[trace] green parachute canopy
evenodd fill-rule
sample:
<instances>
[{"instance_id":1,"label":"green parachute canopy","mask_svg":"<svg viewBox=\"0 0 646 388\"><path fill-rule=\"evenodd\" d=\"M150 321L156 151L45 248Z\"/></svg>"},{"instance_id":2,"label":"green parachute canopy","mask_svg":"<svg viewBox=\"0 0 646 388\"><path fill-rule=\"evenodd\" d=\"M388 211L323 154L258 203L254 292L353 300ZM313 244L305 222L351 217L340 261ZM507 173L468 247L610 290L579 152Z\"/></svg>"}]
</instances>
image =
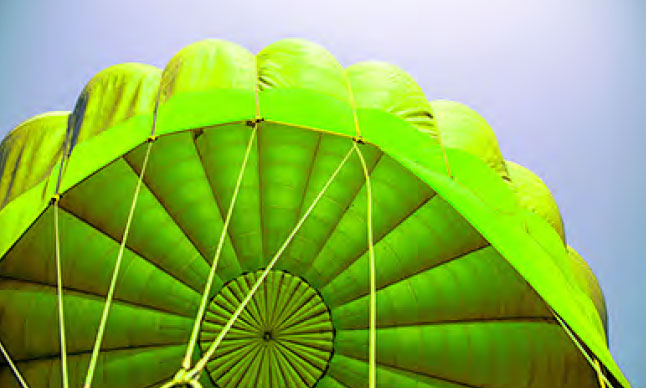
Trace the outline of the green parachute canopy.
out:
<instances>
[{"instance_id":1,"label":"green parachute canopy","mask_svg":"<svg viewBox=\"0 0 646 388\"><path fill-rule=\"evenodd\" d=\"M52 112L37 116L16 127L0 145L0 339L8 357L0 367L0 387L19 386L18 374L31 387L81 386L89 380L93 387L152 387L188 383L209 387L353 387L480 388L630 387L607 348L605 303L597 281L587 265L566 242L560 213L547 187L529 170L504 160L492 130L481 116L466 106L450 101L429 101L412 78L396 66L379 62L362 62L344 69L329 52L308 41L287 39L268 46L255 56L236 44L208 39L181 49L163 70L140 64L118 64L99 73L86 85L72 112Z\"/></svg>"}]
</instances>

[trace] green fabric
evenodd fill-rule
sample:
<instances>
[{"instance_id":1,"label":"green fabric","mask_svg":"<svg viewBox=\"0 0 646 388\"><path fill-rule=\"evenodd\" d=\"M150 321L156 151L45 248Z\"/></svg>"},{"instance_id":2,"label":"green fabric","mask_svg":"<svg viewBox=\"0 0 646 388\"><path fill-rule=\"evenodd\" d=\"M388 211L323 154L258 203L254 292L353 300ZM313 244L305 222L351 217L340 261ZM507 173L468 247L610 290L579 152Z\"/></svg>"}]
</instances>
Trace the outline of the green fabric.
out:
<instances>
[{"instance_id":1,"label":"green fabric","mask_svg":"<svg viewBox=\"0 0 646 388\"><path fill-rule=\"evenodd\" d=\"M36 116L22 123L7 135L0 145L0 209L48 177L54 165L59 158L63 147L69 112L52 112Z\"/></svg>"},{"instance_id":2,"label":"green fabric","mask_svg":"<svg viewBox=\"0 0 646 388\"><path fill-rule=\"evenodd\" d=\"M259 386L288 387L309 387L314 385L327 370L333 347L334 332L329 310L316 291L301 279L285 272L272 270L219 347L213 360L207 364L207 371L218 387ZM200 346L204 352L220 332L233 312L246 296L251 285L255 283L261 271L240 276L224 286L210 304L200 330ZM277 368L283 373L273 373Z\"/></svg>"},{"instance_id":3,"label":"green fabric","mask_svg":"<svg viewBox=\"0 0 646 388\"><path fill-rule=\"evenodd\" d=\"M421 89L412 77L399 68L391 64L371 61L358 63L348 67L346 71L348 80L354 99L356 108L363 109L375 109L393 114L439 142L438 131L428 102Z\"/></svg>"},{"instance_id":4,"label":"green fabric","mask_svg":"<svg viewBox=\"0 0 646 388\"><path fill-rule=\"evenodd\" d=\"M607 310L604 296L602 292L601 288L595 275L585 261L573 248L568 245L567 247L568 255L571 261L571 270L574 274L574 278L578 285L592 300L596 308L603 323L607 335L608 325L608 321Z\"/></svg>"},{"instance_id":5,"label":"green fabric","mask_svg":"<svg viewBox=\"0 0 646 388\"><path fill-rule=\"evenodd\" d=\"M477 156L485 163L505 179L509 178L507 168L494 133L487 123L478 113L466 106L457 102L442 100L435 100L430 103L444 146L465 151Z\"/></svg>"},{"instance_id":6,"label":"green fabric","mask_svg":"<svg viewBox=\"0 0 646 388\"><path fill-rule=\"evenodd\" d=\"M371 174L377 271L378 386L461 387L596 387L596 374L552 316L555 310L623 388L630 386L610 356L593 288L583 286L560 236L541 213L527 207L498 170L442 122L411 78L393 66L373 62L354 65L344 71L327 51L303 40L284 40L267 47L255 59L242 48L213 39L191 45L176 55L161 75L161 87L155 84L160 72L136 65L114 68L97 76L81 97L68 132L78 139L62 174L61 231L66 311L86 312L77 322L84 330L69 331L71 382L82 379L96 326L142 160L144 143L154 125L159 138L153 145L129 239L104 346L106 361L99 363L95 387L153 385L173 375L179 367L215 247L251 130L245 122L256 117L257 109L262 119L234 211L212 295L233 279L264 266L350 148L358 127L367 144L361 146ZM333 355L318 387L365 386L368 374L368 284L365 185L359 159L351 157L275 267L302 278L319 292L330 313L336 332ZM49 176L0 209L0 290L0 313L13 318L0 320L0 335L28 380L38 386L58 383L56 332L54 301L53 226L47 203L54 192L59 170L56 165ZM5 367L0 375L2 386L15 384ZM22 300L33 294L33 307ZM155 102L158 88L160 96L155 117ZM212 387L205 373L201 382Z\"/></svg>"},{"instance_id":7,"label":"green fabric","mask_svg":"<svg viewBox=\"0 0 646 388\"><path fill-rule=\"evenodd\" d=\"M565 243L565 235L563 223L559 210L553 197L549 189L538 176L526 168L514 162L506 161L507 168L511 179L511 185L516 194L521 206L531 211L539 216L549 222Z\"/></svg>"},{"instance_id":8,"label":"green fabric","mask_svg":"<svg viewBox=\"0 0 646 388\"><path fill-rule=\"evenodd\" d=\"M133 63L126 63L113 66L98 73L85 87L78 99L75 108L70 117L70 124L68 128L68 135L71 140L71 148L77 144L98 134L132 117L150 112L154 109L160 82L160 70L152 66Z\"/></svg>"}]
</instances>

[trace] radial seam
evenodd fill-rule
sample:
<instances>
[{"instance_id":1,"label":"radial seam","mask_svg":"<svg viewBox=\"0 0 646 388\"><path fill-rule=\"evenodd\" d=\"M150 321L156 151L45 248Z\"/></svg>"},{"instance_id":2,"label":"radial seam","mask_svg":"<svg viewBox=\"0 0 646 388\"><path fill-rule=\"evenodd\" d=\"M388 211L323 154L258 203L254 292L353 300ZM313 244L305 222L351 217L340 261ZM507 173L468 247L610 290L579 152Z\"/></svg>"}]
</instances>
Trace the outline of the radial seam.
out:
<instances>
[{"instance_id":1,"label":"radial seam","mask_svg":"<svg viewBox=\"0 0 646 388\"><path fill-rule=\"evenodd\" d=\"M191 290L199 294L199 291L187 283L178 278L167 270L163 268L157 263L153 262L151 259L144 255L140 252L130 247L127 247L128 251L136 255L139 259L143 260L179 282L184 285ZM61 208L75 219L90 227L90 228L109 239L118 244L120 243L117 239L110 235L104 232L84 218L63 206Z\"/></svg>"},{"instance_id":2,"label":"radial seam","mask_svg":"<svg viewBox=\"0 0 646 388\"><path fill-rule=\"evenodd\" d=\"M380 291L395 283L412 277L428 271L433 270L444 265L459 259L466 257L471 254L491 246L489 243L482 246L479 246L466 252L460 254L446 259L427 268L424 268L416 271L403 277L396 279L392 282L381 286L377 288L377 291ZM340 305L335 305L332 307L337 308L343 306L365 296L366 294L361 294L347 301Z\"/></svg>"},{"instance_id":3,"label":"radial seam","mask_svg":"<svg viewBox=\"0 0 646 388\"><path fill-rule=\"evenodd\" d=\"M314 262L319 258L320 252L327 243L336 230L348 209L352 206L362 188L365 186L365 180L363 184L359 186L355 192L351 194L351 198L348 202L340 216L332 226L327 234L323 245L319 247L319 254L310 261L303 269L303 273L305 273L311 269ZM370 175L380 162L384 154L380 149L379 155L377 159L370 170Z\"/></svg>"},{"instance_id":4,"label":"radial seam","mask_svg":"<svg viewBox=\"0 0 646 388\"><path fill-rule=\"evenodd\" d=\"M434 198L438 197L436 193L435 193L414 207L399 220L395 224L390 227L375 241L375 245L379 245L380 242L386 238L395 230L405 221L412 215ZM368 252L368 249L362 251L352 259L346 263L344 263L344 266L339 269L336 274L320 286L321 289L328 285L332 279L339 276L344 272L358 260L364 255Z\"/></svg>"},{"instance_id":5,"label":"radial seam","mask_svg":"<svg viewBox=\"0 0 646 388\"><path fill-rule=\"evenodd\" d=\"M163 200L162 197L155 192L144 178L143 183L144 187L147 189L169 216L169 217L195 249L197 253L201 256L206 263L209 264L208 259L204 256L188 233L174 216L172 212L169 211L169 208ZM125 155L123 158L126 163L131 169L136 176L138 173L133 165Z\"/></svg>"},{"instance_id":6,"label":"radial seam","mask_svg":"<svg viewBox=\"0 0 646 388\"><path fill-rule=\"evenodd\" d=\"M128 305L140 308L144 308L150 310L185 318L189 318L189 316L180 314L172 311L163 309L158 307L115 297L114 300L119 302L124 305ZM51 284L43 282L32 280L11 277L4 275L0 275L0 279L42 286L49 288L54 288L55 286ZM94 297L98 300L106 298L105 296L97 293L72 287L66 286L63 290L69 291ZM90 300L94 300L94 299L83 296L84 299Z\"/></svg>"}]
</instances>

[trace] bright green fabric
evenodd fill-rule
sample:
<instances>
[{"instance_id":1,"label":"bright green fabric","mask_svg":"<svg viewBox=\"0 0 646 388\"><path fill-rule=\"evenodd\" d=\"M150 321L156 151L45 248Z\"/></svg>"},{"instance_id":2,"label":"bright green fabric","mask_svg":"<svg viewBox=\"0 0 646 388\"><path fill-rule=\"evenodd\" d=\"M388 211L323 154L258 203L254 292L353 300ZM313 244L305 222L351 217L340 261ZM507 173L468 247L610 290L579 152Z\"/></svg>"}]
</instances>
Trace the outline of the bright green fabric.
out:
<instances>
[{"instance_id":1,"label":"bright green fabric","mask_svg":"<svg viewBox=\"0 0 646 388\"><path fill-rule=\"evenodd\" d=\"M600 319L590 290L577 285L563 241L547 222L524 207L510 187L480 154L471 154L457 143L439 144L446 134L414 80L397 68L378 63L355 64L345 71L320 47L301 40L285 40L268 47L255 58L237 46L214 39L189 46L176 55L161 75L161 95L155 117L158 71L132 64L102 72L81 96L69 132L79 134L61 182L63 283L69 293L65 312L86 308L86 331L70 333L70 358L72 386L80 378L98 318L94 307L105 293L143 156L141 145L152 131L162 136L154 143L127 246L122 279L117 289L115 313L107 325L105 355L113 362L98 374L96 386L140 386L172 376L179 366L195 311L251 129L244 122L259 115L264 118L251 154L221 260L214 292L242 273L262 268L344 156L358 128L368 144L362 146L374 187L374 221L378 294L378 379L380 386L457 387L461 386L540 387L567 386L594 387L596 374L554 320L548 306L561 316L623 387L630 387L609 354ZM365 217L366 198L360 161L350 159L276 267L301 277L322 293L337 330L334 355L319 386L360 386L367 381L367 283ZM0 335L16 338L6 346L13 350L27 380L57 383L56 366L42 367L42 358L56 358L55 309L21 306L15 296L33 291L43 303L52 303L52 224L48 210L39 218L53 192L59 170L54 167L50 176L0 209L0 273L15 280L0 282L2 309L31 323L2 320ZM140 319L158 321L158 330L148 329ZM47 319L34 318L41 311L48 311ZM14 383L3 371L0 381ZM132 356L142 363L126 362Z\"/></svg>"},{"instance_id":2,"label":"bright green fabric","mask_svg":"<svg viewBox=\"0 0 646 388\"><path fill-rule=\"evenodd\" d=\"M503 178L508 179L507 168L494 133L487 123L478 113L466 106L456 102L444 100L433 100L430 104L442 138L443 146L459 149L477 156Z\"/></svg>"},{"instance_id":3,"label":"bright green fabric","mask_svg":"<svg viewBox=\"0 0 646 388\"><path fill-rule=\"evenodd\" d=\"M539 216L549 222L565 243L565 235L563 223L558 207L549 189L538 176L526 168L514 162L506 161L507 168L511 179L511 185L516 194L521 205Z\"/></svg>"},{"instance_id":4,"label":"bright green fabric","mask_svg":"<svg viewBox=\"0 0 646 388\"><path fill-rule=\"evenodd\" d=\"M571 270L574 274L575 280L579 286L592 300L599 314L606 332L608 328L608 321L607 310L604 296L595 275L585 261L573 248L568 245L567 247L568 255L571 261Z\"/></svg>"},{"instance_id":5,"label":"bright green fabric","mask_svg":"<svg viewBox=\"0 0 646 388\"><path fill-rule=\"evenodd\" d=\"M48 177L54 165L61 155L68 121L69 112L50 112L32 118L21 124L8 134L0 145L0 209Z\"/></svg>"}]
</instances>

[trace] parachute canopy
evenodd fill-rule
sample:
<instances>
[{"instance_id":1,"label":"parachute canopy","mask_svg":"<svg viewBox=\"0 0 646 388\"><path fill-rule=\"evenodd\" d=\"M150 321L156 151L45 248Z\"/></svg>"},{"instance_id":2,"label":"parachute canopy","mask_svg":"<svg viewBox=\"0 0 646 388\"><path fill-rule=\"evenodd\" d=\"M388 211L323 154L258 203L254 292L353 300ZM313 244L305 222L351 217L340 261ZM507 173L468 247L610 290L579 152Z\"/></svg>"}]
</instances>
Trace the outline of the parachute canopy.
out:
<instances>
[{"instance_id":1,"label":"parachute canopy","mask_svg":"<svg viewBox=\"0 0 646 388\"><path fill-rule=\"evenodd\" d=\"M630 387L607 349L605 303L597 281L587 265L566 242L561 217L548 188L529 170L504 160L493 132L481 116L459 102L429 101L414 80L400 68L381 62L362 62L344 69L328 51L305 40L287 39L268 46L255 56L237 45L219 40L203 40L179 51L163 70L140 64L118 64L99 73L84 88L72 112L50 112L25 121L4 138L0 152L0 339L27 382L33 386L59 386L67 369L71 386L81 386L97 343L100 349L93 387L157 387L175 376L184 358L190 367L205 359L199 384L212 387L366 387L374 368L378 387L597 387L602 376L617 387ZM64 300L68 369L62 368L57 298ZM95 341L112 281L115 287L102 341ZM241 311L217 349L213 345L236 309ZM0 370L1 386L18 384L7 365ZM190 337L199 345L184 357ZM200 314L201 299L209 302Z\"/></svg>"}]
</instances>

